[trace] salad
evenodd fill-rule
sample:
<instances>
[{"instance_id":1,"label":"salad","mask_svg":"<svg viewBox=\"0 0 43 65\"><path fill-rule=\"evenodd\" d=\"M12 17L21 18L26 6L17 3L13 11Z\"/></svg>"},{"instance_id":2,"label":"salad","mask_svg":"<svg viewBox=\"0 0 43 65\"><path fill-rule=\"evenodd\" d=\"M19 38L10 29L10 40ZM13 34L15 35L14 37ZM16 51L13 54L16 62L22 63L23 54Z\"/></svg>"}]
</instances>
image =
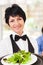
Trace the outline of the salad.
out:
<instances>
[{"instance_id":1,"label":"salad","mask_svg":"<svg viewBox=\"0 0 43 65\"><path fill-rule=\"evenodd\" d=\"M16 64L17 63L21 64L25 64L31 61L32 60L31 55L31 53L30 52L26 52L23 50L21 51L19 51L15 53L10 57L2 59L4 60L4 62Z\"/></svg>"}]
</instances>

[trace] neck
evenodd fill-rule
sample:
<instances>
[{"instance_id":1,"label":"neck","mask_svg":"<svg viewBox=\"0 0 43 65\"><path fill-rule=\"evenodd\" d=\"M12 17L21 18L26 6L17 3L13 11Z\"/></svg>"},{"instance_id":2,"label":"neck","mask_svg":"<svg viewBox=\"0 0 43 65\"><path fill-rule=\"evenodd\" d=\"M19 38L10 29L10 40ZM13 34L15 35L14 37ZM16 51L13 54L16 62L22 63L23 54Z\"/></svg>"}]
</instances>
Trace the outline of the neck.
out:
<instances>
[{"instance_id":1,"label":"neck","mask_svg":"<svg viewBox=\"0 0 43 65\"><path fill-rule=\"evenodd\" d=\"M18 36L21 36L23 32L20 32L16 34L20 35Z\"/></svg>"}]
</instances>

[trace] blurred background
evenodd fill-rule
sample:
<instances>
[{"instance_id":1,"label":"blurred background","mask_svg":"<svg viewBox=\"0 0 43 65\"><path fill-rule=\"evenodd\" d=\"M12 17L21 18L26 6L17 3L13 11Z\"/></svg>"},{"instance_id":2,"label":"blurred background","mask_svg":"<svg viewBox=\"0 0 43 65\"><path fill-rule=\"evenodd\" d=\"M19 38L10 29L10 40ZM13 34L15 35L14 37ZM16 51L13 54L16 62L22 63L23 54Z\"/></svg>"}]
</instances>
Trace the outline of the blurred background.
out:
<instances>
[{"instance_id":1,"label":"blurred background","mask_svg":"<svg viewBox=\"0 0 43 65\"><path fill-rule=\"evenodd\" d=\"M1 40L6 37L6 36L10 34L10 30L8 26L9 25L6 25L4 16L5 12L5 9L9 6L10 6L15 3L19 5L20 7L21 5L21 8L25 11L27 19L26 20L25 26L24 29L27 34L31 37L35 38L35 39L39 36L41 35L41 29L43 26L43 0L0 0L0 40Z\"/></svg>"}]
</instances>

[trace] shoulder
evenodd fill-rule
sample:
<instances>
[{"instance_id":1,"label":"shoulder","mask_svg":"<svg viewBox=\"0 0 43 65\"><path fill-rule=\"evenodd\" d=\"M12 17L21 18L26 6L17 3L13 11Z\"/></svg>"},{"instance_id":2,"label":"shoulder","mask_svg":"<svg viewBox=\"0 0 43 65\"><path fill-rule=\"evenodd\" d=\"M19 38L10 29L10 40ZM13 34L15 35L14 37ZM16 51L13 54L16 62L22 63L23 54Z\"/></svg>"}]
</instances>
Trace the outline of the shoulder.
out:
<instances>
[{"instance_id":1,"label":"shoulder","mask_svg":"<svg viewBox=\"0 0 43 65\"><path fill-rule=\"evenodd\" d=\"M43 35L42 35L38 37L37 40L41 40L43 37Z\"/></svg>"},{"instance_id":2,"label":"shoulder","mask_svg":"<svg viewBox=\"0 0 43 65\"><path fill-rule=\"evenodd\" d=\"M43 37L43 36L39 36L36 40L38 41L36 42L41 42Z\"/></svg>"},{"instance_id":3,"label":"shoulder","mask_svg":"<svg viewBox=\"0 0 43 65\"><path fill-rule=\"evenodd\" d=\"M10 35L0 41L0 44L3 44L4 42L4 44L9 42L10 40Z\"/></svg>"},{"instance_id":4,"label":"shoulder","mask_svg":"<svg viewBox=\"0 0 43 65\"><path fill-rule=\"evenodd\" d=\"M32 45L36 45L37 43L36 39L31 36L27 35L27 36L29 39Z\"/></svg>"}]
</instances>

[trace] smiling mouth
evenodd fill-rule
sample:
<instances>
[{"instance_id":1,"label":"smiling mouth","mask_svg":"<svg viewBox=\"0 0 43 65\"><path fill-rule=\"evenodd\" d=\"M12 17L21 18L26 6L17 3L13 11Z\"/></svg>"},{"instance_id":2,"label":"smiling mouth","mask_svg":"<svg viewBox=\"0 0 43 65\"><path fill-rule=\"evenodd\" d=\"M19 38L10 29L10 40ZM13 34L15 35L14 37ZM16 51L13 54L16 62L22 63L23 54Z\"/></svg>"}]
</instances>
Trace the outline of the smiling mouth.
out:
<instances>
[{"instance_id":1,"label":"smiling mouth","mask_svg":"<svg viewBox=\"0 0 43 65\"><path fill-rule=\"evenodd\" d=\"M13 27L18 30L20 27Z\"/></svg>"},{"instance_id":2,"label":"smiling mouth","mask_svg":"<svg viewBox=\"0 0 43 65\"><path fill-rule=\"evenodd\" d=\"M18 29L22 26L17 26L13 28Z\"/></svg>"}]
</instances>

